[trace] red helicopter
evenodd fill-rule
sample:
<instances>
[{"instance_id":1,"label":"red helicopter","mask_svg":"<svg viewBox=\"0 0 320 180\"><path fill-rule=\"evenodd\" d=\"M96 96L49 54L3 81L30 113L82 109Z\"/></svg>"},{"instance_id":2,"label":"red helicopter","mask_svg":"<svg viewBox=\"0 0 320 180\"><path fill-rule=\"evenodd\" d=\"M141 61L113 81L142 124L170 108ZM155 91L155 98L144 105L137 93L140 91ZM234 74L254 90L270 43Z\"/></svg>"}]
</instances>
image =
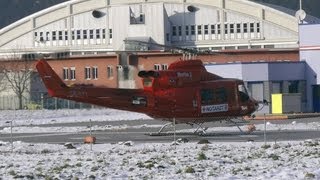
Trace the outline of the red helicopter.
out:
<instances>
[{"instance_id":1,"label":"red helicopter","mask_svg":"<svg viewBox=\"0 0 320 180\"><path fill-rule=\"evenodd\" d=\"M169 65L168 70L157 71L153 70L147 71L140 71L137 75L142 78L144 89L124 89L100 87L89 85L79 85L67 86L45 60L39 60L36 65L38 71L47 89L50 96L60 98L97 105L105 107L135 112L144 113L153 118L178 123L185 123L198 126L197 133L199 129L205 132L205 129L200 126L205 122L220 121L223 119L228 120L245 116L249 116L258 109L259 103L248 95L244 84L242 80L224 78L214 74L207 72L201 60L179 60ZM167 124L160 129L159 134Z\"/></svg>"}]
</instances>

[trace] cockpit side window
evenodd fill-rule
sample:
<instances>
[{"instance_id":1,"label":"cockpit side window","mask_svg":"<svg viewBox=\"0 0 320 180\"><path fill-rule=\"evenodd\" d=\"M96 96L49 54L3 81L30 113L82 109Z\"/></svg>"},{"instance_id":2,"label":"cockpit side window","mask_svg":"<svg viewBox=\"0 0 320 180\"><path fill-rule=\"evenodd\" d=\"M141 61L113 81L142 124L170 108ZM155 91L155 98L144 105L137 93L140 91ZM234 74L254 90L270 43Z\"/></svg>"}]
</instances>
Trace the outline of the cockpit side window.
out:
<instances>
[{"instance_id":1,"label":"cockpit side window","mask_svg":"<svg viewBox=\"0 0 320 180\"><path fill-rule=\"evenodd\" d=\"M243 84L239 84L238 86L238 90L240 99L241 102L245 102L249 100L249 96L245 86Z\"/></svg>"}]
</instances>

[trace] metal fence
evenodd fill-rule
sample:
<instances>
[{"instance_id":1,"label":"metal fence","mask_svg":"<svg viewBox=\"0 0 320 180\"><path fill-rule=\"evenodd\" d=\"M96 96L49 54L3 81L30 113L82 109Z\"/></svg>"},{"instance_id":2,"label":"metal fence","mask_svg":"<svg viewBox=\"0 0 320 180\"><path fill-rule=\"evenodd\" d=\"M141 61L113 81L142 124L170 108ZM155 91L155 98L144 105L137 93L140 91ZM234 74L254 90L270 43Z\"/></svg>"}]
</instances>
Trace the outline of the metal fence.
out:
<instances>
[{"instance_id":1,"label":"metal fence","mask_svg":"<svg viewBox=\"0 0 320 180\"><path fill-rule=\"evenodd\" d=\"M22 103L23 105L23 109L74 109L91 108L94 106L93 105L62 99L57 98L53 98L46 95L46 93L34 93L29 95L29 97L24 96ZM10 95L12 96L1 96L0 99L0 110L8 110L19 109L19 100L17 96Z\"/></svg>"}]
</instances>

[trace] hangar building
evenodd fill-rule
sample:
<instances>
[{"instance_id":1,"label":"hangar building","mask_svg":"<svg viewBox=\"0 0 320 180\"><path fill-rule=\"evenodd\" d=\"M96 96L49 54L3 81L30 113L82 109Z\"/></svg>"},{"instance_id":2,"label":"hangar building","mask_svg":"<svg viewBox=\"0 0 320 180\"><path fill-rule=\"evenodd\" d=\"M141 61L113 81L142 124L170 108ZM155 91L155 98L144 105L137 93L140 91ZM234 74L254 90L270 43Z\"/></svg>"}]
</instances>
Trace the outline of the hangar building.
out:
<instances>
[{"instance_id":1,"label":"hangar building","mask_svg":"<svg viewBox=\"0 0 320 180\"><path fill-rule=\"evenodd\" d=\"M212 1L204 0L161 0L71 0L41 11L24 18L0 30L0 56L2 60L13 58L28 60L36 60L40 55L45 57L67 84L82 83L112 87L129 88L141 88L141 83L137 81L137 71L147 69L165 70L171 62L180 58L182 54L166 52L167 48L152 45L154 43L177 47L192 48L208 51L212 53L197 56L206 64L233 63L245 62L249 63L282 61L290 62L299 60L299 39L298 23L320 23L319 19L307 15L303 22L295 17L295 11L266 4L260 4L247 0L216 0ZM43 88L33 88L30 97L37 96L32 94L44 93ZM145 42L150 44L139 44L125 43L124 40L136 40ZM216 52L224 52L224 54L216 54Z\"/></svg>"}]
</instances>

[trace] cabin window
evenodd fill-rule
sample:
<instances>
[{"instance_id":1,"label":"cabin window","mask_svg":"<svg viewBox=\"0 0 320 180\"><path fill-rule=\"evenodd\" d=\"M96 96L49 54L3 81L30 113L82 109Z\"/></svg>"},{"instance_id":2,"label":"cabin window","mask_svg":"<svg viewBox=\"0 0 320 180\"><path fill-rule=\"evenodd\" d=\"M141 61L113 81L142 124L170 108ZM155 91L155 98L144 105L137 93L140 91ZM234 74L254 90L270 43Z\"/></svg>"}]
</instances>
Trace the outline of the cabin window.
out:
<instances>
[{"instance_id":1,"label":"cabin window","mask_svg":"<svg viewBox=\"0 0 320 180\"><path fill-rule=\"evenodd\" d=\"M204 104L211 104L213 101L213 96L214 98L213 94L213 90L211 89L202 89L201 92L201 103Z\"/></svg>"},{"instance_id":2,"label":"cabin window","mask_svg":"<svg viewBox=\"0 0 320 180\"><path fill-rule=\"evenodd\" d=\"M215 102L218 103L223 103L227 102L227 93L225 88L217 88L215 91Z\"/></svg>"}]
</instances>

